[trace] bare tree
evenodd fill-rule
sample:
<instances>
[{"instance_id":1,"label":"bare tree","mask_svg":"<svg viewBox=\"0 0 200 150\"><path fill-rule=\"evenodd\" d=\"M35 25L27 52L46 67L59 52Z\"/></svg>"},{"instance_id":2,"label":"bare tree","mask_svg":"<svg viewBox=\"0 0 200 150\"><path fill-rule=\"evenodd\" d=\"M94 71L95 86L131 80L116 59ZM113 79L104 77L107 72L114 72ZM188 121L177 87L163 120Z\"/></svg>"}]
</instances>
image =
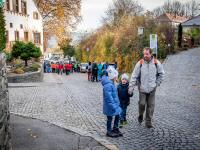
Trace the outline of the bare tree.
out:
<instances>
[{"instance_id":1,"label":"bare tree","mask_svg":"<svg viewBox=\"0 0 200 150\"><path fill-rule=\"evenodd\" d=\"M197 0L192 0L186 3L185 4L185 14L188 16L193 17L199 13L199 2L198 4Z\"/></svg>"},{"instance_id":2,"label":"bare tree","mask_svg":"<svg viewBox=\"0 0 200 150\"><path fill-rule=\"evenodd\" d=\"M182 8L183 4L182 3L178 1L174 1L172 4L172 10L171 10L174 15L176 16L177 15L181 16L181 15L183 11L182 9L183 7Z\"/></svg>"},{"instance_id":3,"label":"bare tree","mask_svg":"<svg viewBox=\"0 0 200 150\"><path fill-rule=\"evenodd\" d=\"M162 7L158 7L154 9L153 12L154 16L158 17L159 16L163 14L164 12L163 8Z\"/></svg>"},{"instance_id":4,"label":"bare tree","mask_svg":"<svg viewBox=\"0 0 200 150\"><path fill-rule=\"evenodd\" d=\"M198 14L199 12L198 4L197 0L190 0L189 2L183 3L180 1L179 0L173 1L168 0L168 1L164 3L164 5L153 10L155 16L158 16L164 13L168 13L172 14L176 16L176 15L181 16L185 16L192 17Z\"/></svg>"},{"instance_id":5,"label":"bare tree","mask_svg":"<svg viewBox=\"0 0 200 150\"><path fill-rule=\"evenodd\" d=\"M168 0L168 1L164 3L164 5L160 8L162 8L164 12L169 13L171 13L172 9L172 6L171 1Z\"/></svg>"},{"instance_id":6,"label":"bare tree","mask_svg":"<svg viewBox=\"0 0 200 150\"><path fill-rule=\"evenodd\" d=\"M136 16L138 15L144 10L142 6L140 5L138 1L132 0L113 0L113 4L109 6L109 7L105 13L106 13L106 17L103 18L104 22L115 22L119 21L122 17L131 15Z\"/></svg>"}]
</instances>

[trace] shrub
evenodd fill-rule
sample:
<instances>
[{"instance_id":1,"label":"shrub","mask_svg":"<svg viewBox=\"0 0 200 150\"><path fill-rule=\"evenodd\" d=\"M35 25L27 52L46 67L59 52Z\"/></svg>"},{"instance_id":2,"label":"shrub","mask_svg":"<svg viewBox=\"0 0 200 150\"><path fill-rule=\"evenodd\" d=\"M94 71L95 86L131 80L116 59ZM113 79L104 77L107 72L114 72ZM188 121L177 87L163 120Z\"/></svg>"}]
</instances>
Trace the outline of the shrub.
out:
<instances>
[{"instance_id":1,"label":"shrub","mask_svg":"<svg viewBox=\"0 0 200 150\"><path fill-rule=\"evenodd\" d=\"M9 62L11 62L13 59L13 57L11 53L5 52L6 56L6 60Z\"/></svg>"},{"instance_id":2,"label":"shrub","mask_svg":"<svg viewBox=\"0 0 200 150\"><path fill-rule=\"evenodd\" d=\"M15 61L15 65L14 63L15 68L20 68L24 65L22 65L22 60L20 59L16 59Z\"/></svg>"},{"instance_id":3,"label":"shrub","mask_svg":"<svg viewBox=\"0 0 200 150\"><path fill-rule=\"evenodd\" d=\"M38 64L32 64L31 67L37 68L41 68L42 67Z\"/></svg>"},{"instance_id":4,"label":"shrub","mask_svg":"<svg viewBox=\"0 0 200 150\"><path fill-rule=\"evenodd\" d=\"M30 42L26 44L26 43L19 41L18 41L13 45L12 52L12 56L15 58L20 58L25 61L25 66L28 66L28 60L30 60L32 58L39 58L42 54L41 50L32 43Z\"/></svg>"},{"instance_id":5,"label":"shrub","mask_svg":"<svg viewBox=\"0 0 200 150\"><path fill-rule=\"evenodd\" d=\"M23 68L16 68L14 71L14 73L19 74L23 74L24 72Z\"/></svg>"},{"instance_id":6,"label":"shrub","mask_svg":"<svg viewBox=\"0 0 200 150\"><path fill-rule=\"evenodd\" d=\"M30 66L26 67L23 69L25 73L26 72L33 72L38 71L39 67L40 68L42 67L38 64L33 64Z\"/></svg>"}]
</instances>

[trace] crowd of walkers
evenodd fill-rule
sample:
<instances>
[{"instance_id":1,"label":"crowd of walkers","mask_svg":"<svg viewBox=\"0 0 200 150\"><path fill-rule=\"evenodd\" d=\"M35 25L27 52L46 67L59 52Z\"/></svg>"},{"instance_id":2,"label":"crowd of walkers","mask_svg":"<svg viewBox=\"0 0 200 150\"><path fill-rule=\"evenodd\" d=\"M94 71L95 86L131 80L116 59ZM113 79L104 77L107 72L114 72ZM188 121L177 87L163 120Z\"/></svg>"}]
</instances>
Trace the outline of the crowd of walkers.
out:
<instances>
[{"instance_id":1,"label":"crowd of walkers","mask_svg":"<svg viewBox=\"0 0 200 150\"><path fill-rule=\"evenodd\" d=\"M71 73L76 72L80 72L80 68L79 64L66 63L60 62L55 63L47 61L44 61L44 72L47 73L54 73L61 74L61 76L64 72L67 76L68 75Z\"/></svg>"},{"instance_id":2,"label":"crowd of walkers","mask_svg":"<svg viewBox=\"0 0 200 150\"><path fill-rule=\"evenodd\" d=\"M61 74L65 73L67 75L74 72L80 72L80 70L81 64L77 63L68 63L58 62L54 63L49 61L44 61L44 72L47 73L55 73L63 75ZM111 65L116 69L117 69L117 62L113 63L115 64L109 64L108 62L104 63L104 64L100 62L98 65L96 62L88 62L88 66L87 64L86 69L88 76L88 81L93 81L91 82L97 81L95 82L101 81L102 74L103 75L106 71L106 69Z\"/></svg>"}]
</instances>

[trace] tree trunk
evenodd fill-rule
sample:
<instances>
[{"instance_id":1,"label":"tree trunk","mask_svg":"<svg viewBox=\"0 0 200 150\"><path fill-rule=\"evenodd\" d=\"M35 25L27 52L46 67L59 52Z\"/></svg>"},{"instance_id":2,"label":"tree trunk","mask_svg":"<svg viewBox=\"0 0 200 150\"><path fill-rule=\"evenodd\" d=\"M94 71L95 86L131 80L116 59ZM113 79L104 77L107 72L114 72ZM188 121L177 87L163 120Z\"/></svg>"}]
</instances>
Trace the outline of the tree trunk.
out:
<instances>
[{"instance_id":1,"label":"tree trunk","mask_svg":"<svg viewBox=\"0 0 200 150\"><path fill-rule=\"evenodd\" d=\"M28 66L28 60L25 60L25 66Z\"/></svg>"}]
</instances>

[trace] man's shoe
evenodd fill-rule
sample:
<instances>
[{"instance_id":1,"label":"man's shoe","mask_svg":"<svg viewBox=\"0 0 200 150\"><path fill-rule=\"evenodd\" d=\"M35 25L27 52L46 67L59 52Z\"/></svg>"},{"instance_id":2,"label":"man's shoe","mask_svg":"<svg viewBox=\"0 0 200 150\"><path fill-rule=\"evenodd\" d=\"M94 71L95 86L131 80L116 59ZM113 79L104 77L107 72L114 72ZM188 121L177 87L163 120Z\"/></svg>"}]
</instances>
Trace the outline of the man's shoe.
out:
<instances>
[{"instance_id":1,"label":"man's shoe","mask_svg":"<svg viewBox=\"0 0 200 150\"><path fill-rule=\"evenodd\" d=\"M124 136L123 135L120 131L119 128L115 128L111 131L114 133L115 133L120 137Z\"/></svg>"},{"instance_id":2,"label":"man's shoe","mask_svg":"<svg viewBox=\"0 0 200 150\"><path fill-rule=\"evenodd\" d=\"M114 138L117 138L118 136L118 134L113 132L108 132L107 131L106 136Z\"/></svg>"},{"instance_id":3,"label":"man's shoe","mask_svg":"<svg viewBox=\"0 0 200 150\"><path fill-rule=\"evenodd\" d=\"M141 124L143 120L143 115L140 115L138 118L138 122Z\"/></svg>"},{"instance_id":4,"label":"man's shoe","mask_svg":"<svg viewBox=\"0 0 200 150\"><path fill-rule=\"evenodd\" d=\"M146 127L149 128L153 128L155 127L151 124L147 124Z\"/></svg>"}]
</instances>

